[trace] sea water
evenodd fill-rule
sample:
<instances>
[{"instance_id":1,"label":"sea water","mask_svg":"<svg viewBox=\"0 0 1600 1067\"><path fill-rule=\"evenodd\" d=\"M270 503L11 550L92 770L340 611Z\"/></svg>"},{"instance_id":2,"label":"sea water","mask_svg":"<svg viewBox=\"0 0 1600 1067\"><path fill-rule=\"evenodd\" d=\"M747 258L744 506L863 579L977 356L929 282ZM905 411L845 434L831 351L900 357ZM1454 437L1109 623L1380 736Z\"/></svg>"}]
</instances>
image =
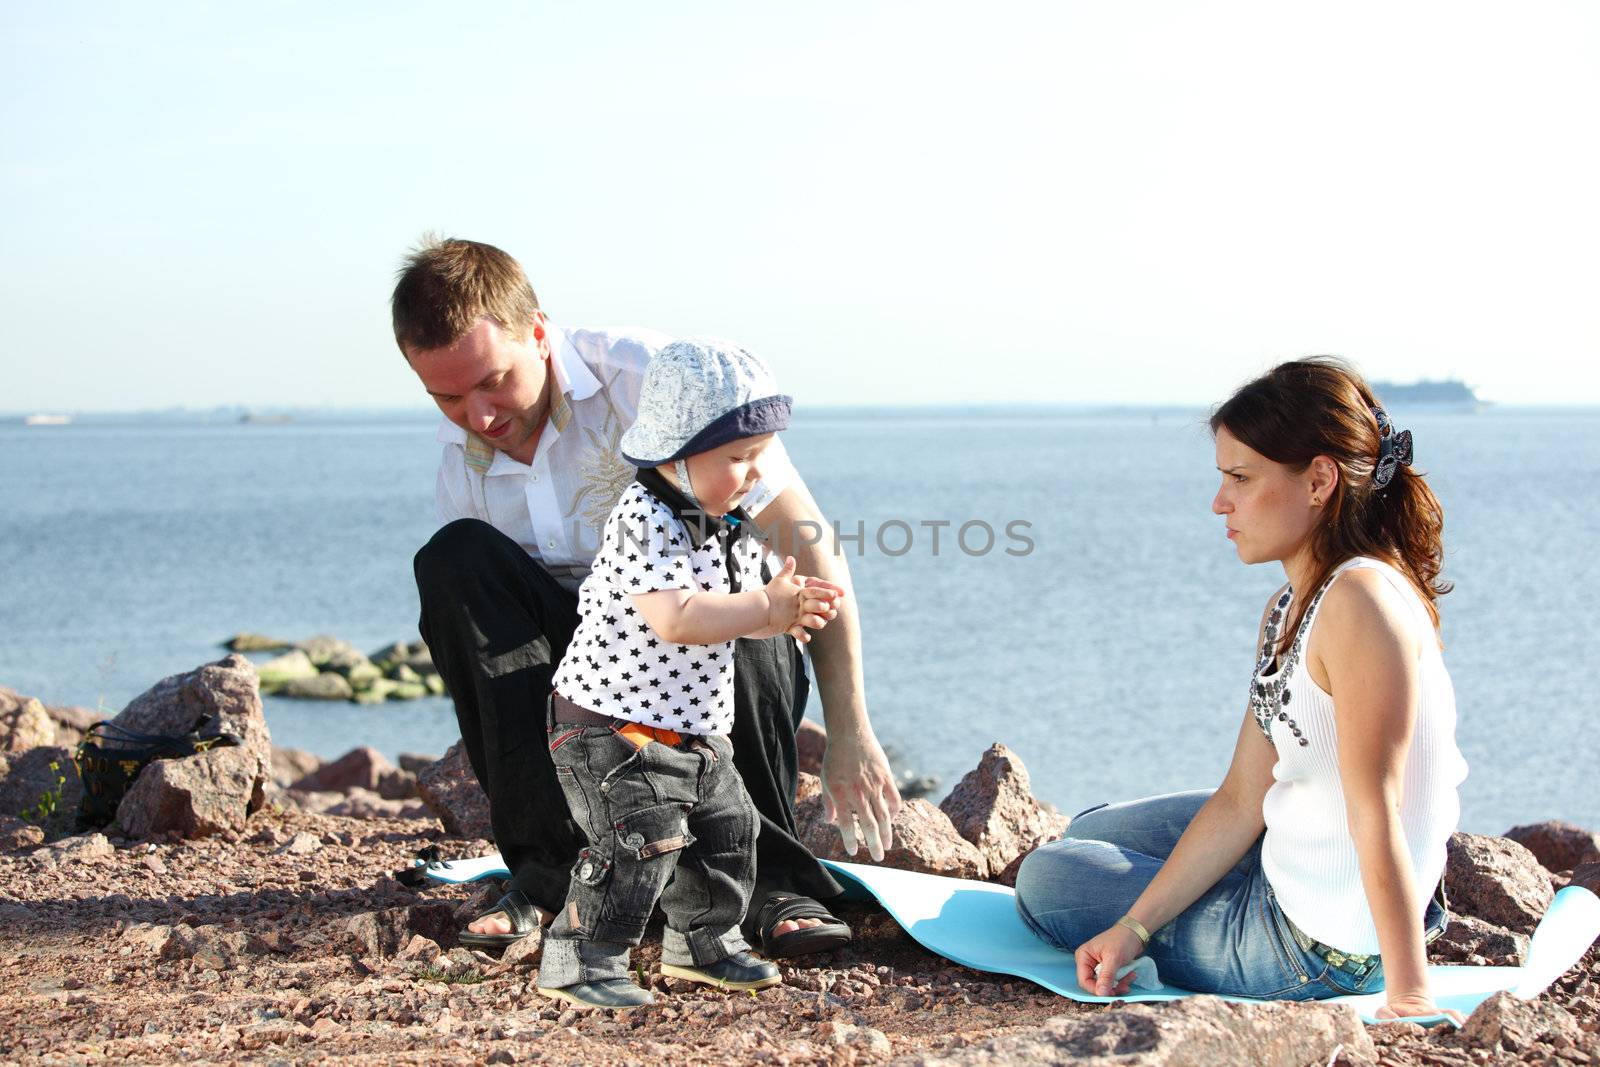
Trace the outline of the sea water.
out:
<instances>
[{"instance_id":1,"label":"sea water","mask_svg":"<svg viewBox=\"0 0 1600 1067\"><path fill-rule=\"evenodd\" d=\"M1256 624L1266 599L1283 580L1280 567L1241 565L1209 505L1219 481L1202 411L910 410L801 411L784 440L822 508L839 526L862 618L871 721L902 767L941 777L940 797L997 740L1024 759L1038 795L1071 812L1108 800L1219 783L1244 715ZM56 427L0 426L0 683L51 702L116 710L160 677L220 657L219 641L241 629L294 638L329 632L367 650L416 635L417 603L410 558L434 527L435 419L422 415L303 418L281 426L190 419L92 420ZM1446 574L1457 586L1441 603L1447 661L1457 692L1460 743L1472 770L1462 788L1463 828L1496 834L1519 822L1558 818L1600 827L1600 731L1592 644L1600 472L1600 412L1492 410L1475 414L1396 413L1415 432L1417 460L1446 507ZM441 753L457 736L446 699L367 706L267 699L274 742L331 757L362 743L387 752Z\"/></svg>"}]
</instances>

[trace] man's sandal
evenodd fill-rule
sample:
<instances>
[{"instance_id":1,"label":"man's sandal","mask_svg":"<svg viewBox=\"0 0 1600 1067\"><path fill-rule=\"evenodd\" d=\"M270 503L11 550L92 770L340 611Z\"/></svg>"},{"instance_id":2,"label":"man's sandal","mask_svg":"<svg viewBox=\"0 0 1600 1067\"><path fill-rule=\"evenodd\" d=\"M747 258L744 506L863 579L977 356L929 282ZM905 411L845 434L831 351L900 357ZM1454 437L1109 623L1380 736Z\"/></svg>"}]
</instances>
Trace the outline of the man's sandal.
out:
<instances>
[{"instance_id":1,"label":"man's sandal","mask_svg":"<svg viewBox=\"0 0 1600 1067\"><path fill-rule=\"evenodd\" d=\"M504 914L512 925L509 933L479 933L464 929L458 935L458 943L469 947L490 949L507 947L540 929L539 915L541 910L521 891L513 889L504 894L494 906L472 921L498 914Z\"/></svg>"},{"instance_id":2,"label":"man's sandal","mask_svg":"<svg viewBox=\"0 0 1600 1067\"><path fill-rule=\"evenodd\" d=\"M762 955L768 959L788 958L808 954L833 950L846 944L852 939L852 932L849 926L835 917L815 899L797 894L773 893L762 904L757 914L756 924ZM800 928L780 934L774 933L780 923L802 919L823 919L820 925Z\"/></svg>"}]
</instances>

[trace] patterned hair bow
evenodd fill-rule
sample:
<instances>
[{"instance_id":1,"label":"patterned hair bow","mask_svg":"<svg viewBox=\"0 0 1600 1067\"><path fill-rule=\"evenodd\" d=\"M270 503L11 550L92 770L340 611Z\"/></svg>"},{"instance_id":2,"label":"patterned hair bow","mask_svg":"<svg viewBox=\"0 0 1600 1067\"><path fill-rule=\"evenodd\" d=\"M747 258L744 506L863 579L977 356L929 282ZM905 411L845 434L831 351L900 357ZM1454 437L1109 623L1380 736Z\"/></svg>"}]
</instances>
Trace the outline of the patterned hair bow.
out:
<instances>
[{"instance_id":1,"label":"patterned hair bow","mask_svg":"<svg viewBox=\"0 0 1600 1067\"><path fill-rule=\"evenodd\" d=\"M1410 466L1413 459L1413 437L1409 430L1395 431L1389 418L1382 408L1372 408L1372 412L1378 424L1380 437L1377 463L1372 476L1374 486L1381 490L1388 486L1400 465Z\"/></svg>"}]
</instances>

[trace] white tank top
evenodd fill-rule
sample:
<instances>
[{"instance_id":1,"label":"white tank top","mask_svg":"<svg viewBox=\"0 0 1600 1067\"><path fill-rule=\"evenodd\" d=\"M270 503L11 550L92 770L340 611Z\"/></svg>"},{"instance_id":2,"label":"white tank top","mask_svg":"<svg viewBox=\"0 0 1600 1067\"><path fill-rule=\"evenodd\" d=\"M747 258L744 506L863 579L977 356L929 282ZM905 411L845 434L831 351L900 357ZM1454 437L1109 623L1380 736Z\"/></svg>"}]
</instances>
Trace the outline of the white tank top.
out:
<instances>
[{"instance_id":1,"label":"white tank top","mask_svg":"<svg viewBox=\"0 0 1600 1067\"><path fill-rule=\"evenodd\" d=\"M1356 848L1347 820L1337 756L1337 740L1333 699L1309 675L1303 662L1322 595L1341 573L1359 567L1381 572L1412 609L1418 646L1418 690L1413 733L1403 775L1400 816L1418 899L1413 904L1419 917L1444 870L1447 840L1459 821L1458 787L1468 770L1455 741L1456 711L1453 689L1425 603L1406 578L1389 564L1370 557L1356 557L1337 568L1312 601L1298 635L1299 654L1285 653L1282 686L1290 698L1262 724L1278 753L1273 783L1262 802L1266 828L1262 853L1264 871L1286 916L1310 937L1351 954L1379 953L1377 933L1362 882ZM1270 668L1253 678L1253 692L1278 680ZM1288 620L1290 602L1276 604L1280 620ZM1271 662L1271 650L1263 648L1263 660Z\"/></svg>"}]
</instances>

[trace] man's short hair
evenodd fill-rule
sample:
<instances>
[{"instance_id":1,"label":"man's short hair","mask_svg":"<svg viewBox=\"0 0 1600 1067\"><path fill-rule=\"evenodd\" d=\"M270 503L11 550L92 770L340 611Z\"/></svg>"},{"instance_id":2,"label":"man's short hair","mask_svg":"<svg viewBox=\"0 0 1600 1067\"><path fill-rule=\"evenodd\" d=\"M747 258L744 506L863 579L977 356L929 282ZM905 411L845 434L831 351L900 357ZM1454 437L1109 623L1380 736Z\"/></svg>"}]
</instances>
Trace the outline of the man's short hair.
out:
<instances>
[{"instance_id":1,"label":"man's short hair","mask_svg":"<svg viewBox=\"0 0 1600 1067\"><path fill-rule=\"evenodd\" d=\"M480 319L488 318L516 339L525 339L540 304L520 264L506 252L487 244L453 238L441 238L430 234L404 259L390 303L395 338L403 354L446 347L460 340Z\"/></svg>"}]
</instances>

